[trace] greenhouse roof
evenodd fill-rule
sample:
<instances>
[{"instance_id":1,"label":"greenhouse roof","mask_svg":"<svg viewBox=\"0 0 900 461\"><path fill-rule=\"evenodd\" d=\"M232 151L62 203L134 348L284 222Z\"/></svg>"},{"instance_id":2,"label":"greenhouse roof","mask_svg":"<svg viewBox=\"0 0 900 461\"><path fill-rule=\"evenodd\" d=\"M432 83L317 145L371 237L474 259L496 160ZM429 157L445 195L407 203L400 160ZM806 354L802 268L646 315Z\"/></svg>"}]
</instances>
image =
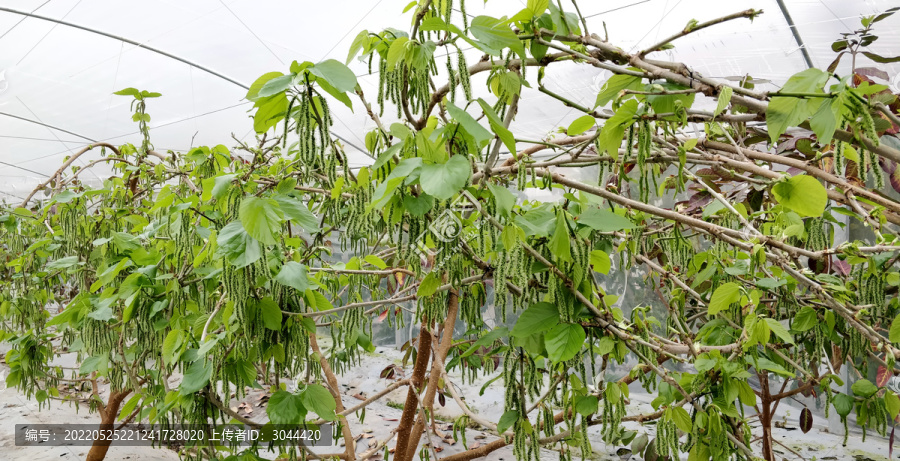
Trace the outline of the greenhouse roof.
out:
<instances>
[{"instance_id":1,"label":"greenhouse roof","mask_svg":"<svg viewBox=\"0 0 900 461\"><path fill-rule=\"evenodd\" d=\"M64 157L92 142L105 141L116 145L140 140L129 106L131 99L111 94L127 86L159 92L164 96L148 103L152 140L157 151L185 151L196 145L235 144L233 139L252 140L251 104L244 99L246 88L262 73L287 70L292 61L345 60L351 42L359 31L408 26L411 16L401 14L408 0L312 2L291 2L268 0L197 0L186 2L159 0L130 3L108 0L24 0L0 3L0 139L0 191L12 200L24 196L60 166ZM880 13L896 4L890 1L786 0L782 11L778 1L615 0L578 2L591 33L604 36L627 51L649 46L681 30L692 19L705 21L752 7L766 12L751 22L743 19L714 26L676 41L674 49L653 54L656 59L684 62L704 76L718 79L751 75L765 89L772 89L809 65L786 19L791 16L813 66L825 69L835 57L830 45L843 33L859 29L859 17ZM534 90L525 90L515 123L518 132L541 139L580 115L577 111L546 102L549 97ZM549 69L543 84L571 100L591 106L608 73L592 66L568 64ZM355 112L335 103L336 122L333 131L344 140L353 163L361 166L372 160L359 150L373 124L356 101ZM869 48L879 54L892 55L900 48L900 16L893 16L875 27L879 40ZM466 5L468 15L511 16L526 5L524 0L493 0ZM376 93L378 75L369 75L365 62L351 62L364 93ZM895 88L900 82L900 64L877 64L892 77ZM836 72L846 76L852 63L845 58ZM100 155L99 150L78 160L86 163ZM873 64L867 58L859 58L857 68ZM473 86L483 89L485 76L481 74ZM386 121L391 122L393 107L384 112ZM480 53L472 48L470 62L477 60ZM97 182L108 169L93 172ZM536 71L527 76L534 82Z\"/></svg>"}]
</instances>

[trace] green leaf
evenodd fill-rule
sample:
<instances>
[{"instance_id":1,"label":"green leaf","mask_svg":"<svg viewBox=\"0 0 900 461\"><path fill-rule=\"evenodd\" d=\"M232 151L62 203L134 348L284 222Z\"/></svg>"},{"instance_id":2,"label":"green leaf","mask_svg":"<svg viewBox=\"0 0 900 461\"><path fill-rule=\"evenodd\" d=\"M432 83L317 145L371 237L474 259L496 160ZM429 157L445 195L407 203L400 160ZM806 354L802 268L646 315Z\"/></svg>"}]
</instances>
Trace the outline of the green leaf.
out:
<instances>
[{"instance_id":1,"label":"green leaf","mask_svg":"<svg viewBox=\"0 0 900 461\"><path fill-rule=\"evenodd\" d=\"M507 26L505 22L491 17L482 15L475 18L471 21L469 28L469 32L480 42L493 50L501 50L505 48L509 48L515 52L521 57L525 58L524 46L515 33Z\"/></svg>"},{"instance_id":2,"label":"green leaf","mask_svg":"<svg viewBox=\"0 0 900 461\"><path fill-rule=\"evenodd\" d=\"M606 152L614 158L618 159L618 150L622 144L623 139L626 128L632 125L634 121L633 117L637 113L638 105L636 100L630 99L617 109L614 115L608 119L602 128L598 140L599 150L598 154L602 154Z\"/></svg>"},{"instance_id":3,"label":"green leaf","mask_svg":"<svg viewBox=\"0 0 900 461\"><path fill-rule=\"evenodd\" d=\"M510 335L514 337L525 337L541 333L550 329L559 323L559 310L555 305L544 302L540 302L532 305L523 312L518 319Z\"/></svg>"},{"instance_id":4,"label":"green leaf","mask_svg":"<svg viewBox=\"0 0 900 461\"><path fill-rule=\"evenodd\" d=\"M794 317L792 322L791 329L797 332L804 332L810 330L818 324L818 318L815 310L805 305Z\"/></svg>"},{"instance_id":5,"label":"green leaf","mask_svg":"<svg viewBox=\"0 0 900 461\"><path fill-rule=\"evenodd\" d=\"M395 154L399 151L403 144L401 143L397 143L387 148L384 152L380 154L376 161L370 168L371 171L375 171L392 159L393 159Z\"/></svg>"},{"instance_id":6,"label":"green leaf","mask_svg":"<svg viewBox=\"0 0 900 461\"><path fill-rule=\"evenodd\" d=\"M279 272L273 280L286 286L291 287L303 293L309 288L308 273L307 266L294 261L289 261L284 264Z\"/></svg>"},{"instance_id":7,"label":"green leaf","mask_svg":"<svg viewBox=\"0 0 900 461\"><path fill-rule=\"evenodd\" d=\"M590 227L595 230L602 232L613 232L630 229L638 227L629 219L606 209L596 208L592 207L585 210L577 217L577 222Z\"/></svg>"},{"instance_id":8,"label":"green leaf","mask_svg":"<svg viewBox=\"0 0 900 461\"><path fill-rule=\"evenodd\" d=\"M740 301L740 286L736 283L730 282L719 286L713 294L709 303L709 315L713 315L728 308L731 304Z\"/></svg>"},{"instance_id":9,"label":"green leaf","mask_svg":"<svg viewBox=\"0 0 900 461\"><path fill-rule=\"evenodd\" d=\"M501 417L497 425L497 429L498 433L503 434L508 429L519 419L519 415L518 411L513 410L509 410L504 413Z\"/></svg>"},{"instance_id":10,"label":"green leaf","mask_svg":"<svg viewBox=\"0 0 900 461\"><path fill-rule=\"evenodd\" d=\"M790 344L794 344L793 338L788 331L778 320L770 318L766 318L765 320L769 327L770 331L780 338L786 343Z\"/></svg>"},{"instance_id":11,"label":"green leaf","mask_svg":"<svg viewBox=\"0 0 900 461\"><path fill-rule=\"evenodd\" d=\"M442 284L441 280L436 272L429 272L421 282L416 294L419 299L433 295Z\"/></svg>"},{"instance_id":12,"label":"green leaf","mask_svg":"<svg viewBox=\"0 0 900 461\"><path fill-rule=\"evenodd\" d=\"M896 343L900 342L900 314L892 321L889 332L889 339L892 343Z\"/></svg>"},{"instance_id":13,"label":"green leaf","mask_svg":"<svg viewBox=\"0 0 900 461\"><path fill-rule=\"evenodd\" d=\"M593 116L589 115L585 115L578 118L572 122L569 126L566 133L570 136L576 136L582 134L595 125L596 122Z\"/></svg>"},{"instance_id":14,"label":"green leaf","mask_svg":"<svg viewBox=\"0 0 900 461\"><path fill-rule=\"evenodd\" d=\"M164 363L171 365L179 358L175 355L176 350L181 346L184 336L184 331L177 329L173 329L165 337L162 347L162 356Z\"/></svg>"},{"instance_id":15,"label":"green leaf","mask_svg":"<svg viewBox=\"0 0 900 461\"><path fill-rule=\"evenodd\" d=\"M78 256L68 256L53 261L49 261L46 266L46 270L50 270L65 269L69 267L73 266L77 264L79 260Z\"/></svg>"},{"instance_id":16,"label":"green leaf","mask_svg":"<svg viewBox=\"0 0 900 461\"><path fill-rule=\"evenodd\" d=\"M766 370L771 371L782 376L789 377L795 377L794 373L790 372L780 365L764 357L759 357L758 359L756 368L760 370Z\"/></svg>"},{"instance_id":17,"label":"green leaf","mask_svg":"<svg viewBox=\"0 0 900 461\"><path fill-rule=\"evenodd\" d=\"M424 217L434 206L434 197L424 193L417 196L407 195L403 196L403 205L407 212L416 217Z\"/></svg>"},{"instance_id":18,"label":"green leaf","mask_svg":"<svg viewBox=\"0 0 900 461\"><path fill-rule=\"evenodd\" d=\"M479 146L483 146L485 142L493 138L492 134L472 117L468 112L458 107L448 100L446 103L447 110L452 119L459 123L466 132L473 137Z\"/></svg>"},{"instance_id":19,"label":"green leaf","mask_svg":"<svg viewBox=\"0 0 900 461\"><path fill-rule=\"evenodd\" d=\"M513 249L521 240L524 240L524 232L519 227L512 223L508 223L502 230L500 238L504 248L508 251Z\"/></svg>"},{"instance_id":20,"label":"green leaf","mask_svg":"<svg viewBox=\"0 0 900 461\"><path fill-rule=\"evenodd\" d=\"M137 99L140 99L140 91L134 88L130 87L115 92L112 94L116 95L127 96L131 96Z\"/></svg>"},{"instance_id":21,"label":"green leaf","mask_svg":"<svg viewBox=\"0 0 900 461\"><path fill-rule=\"evenodd\" d=\"M516 203L516 198L507 188L489 183L488 182L488 187L495 199L497 207L503 217L509 216L513 207Z\"/></svg>"},{"instance_id":22,"label":"green leaf","mask_svg":"<svg viewBox=\"0 0 900 461\"><path fill-rule=\"evenodd\" d=\"M803 122L808 117L806 100L797 98L783 97L775 97L771 99L766 111L766 120L769 133L772 143L777 143L778 138L791 126L796 126Z\"/></svg>"},{"instance_id":23,"label":"green leaf","mask_svg":"<svg viewBox=\"0 0 900 461\"><path fill-rule=\"evenodd\" d=\"M396 38L391 44L387 56L387 62L386 62L388 70L393 70L396 66L396 65L406 53L407 48L406 45L409 41L409 38L400 36Z\"/></svg>"},{"instance_id":24,"label":"green leaf","mask_svg":"<svg viewBox=\"0 0 900 461\"><path fill-rule=\"evenodd\" d=\"M856 395L863 398L868 398L878 392L878 387L876 386L870 381L866 379L861 379L853 383L851 387L852 392Z\"/></svg>"},{"instance_id":25,"label":"green leaf","mask_svg":"<svg viewBox=\"0 0 900 461\"><path fill-rule=\"evenodd\" d=\"M88 314L87 313L87 317L103 322L106 322L115 318L115 315L112 309L108 306L103 306Z\"/></svg>"},{"instance_id":26,"label":"green leaf","mask_svg":"<svg viewBox=\"0 0 900 461\"><path fill-rule=\"evenodd\" d=\"M282 312L279 306L272 298L268 296L259 301L258 306L262 316L264 325L268 329L276 331L280 331L282 327Z\"/></svg>"},{"instance_id":27,"label":"green leaf","mask_svg":"<svg viewBox=\"0 0 900 461\"><path fill-rule=\"evenodd\" d=\"M810 127L815 133L820 144L827 145L831 142L834 133L838 125L843 123L843 109L846 102L845 92L841 92L836 97L821 101L818 109L810 119Z\"/></svg>"},{"instance_id":28,"label":"green leaf","mask_svg":"<svg viewBox=\"0 0 900 461\"><path fill-rule=\"evenodd\" d=\"M361 30L357 35L349 48L348 55L345 63L349 64L354 57L362 50L365 50L365 46L369 41L369 30ZM365 57L363 56L361 59Z\"/></svg>"},{"instance_id":29,"label":"green leaf","mask_svg":"<svg viewBox=\"0 0 900 461\"><path fill-rule=\"evenodd\" d=\"M341 102L347 107L353 111L353 107L352 102L346 92L341 92L336 89L330 84L325 80L319 79L317 82L321 89L336 99Z\"/></svg>"},{"instance_id":30,"label":"green leaf","mask_svg":"<svg viewBox=\"0 0 900 461\"><path fill-rule=\"evenodd\" d=\"M385 261L379 257L375 255L367 255L363 260L371 265L376 267L381 270L386 269L387 265Z\"/></svg>"},{"instance_id":31,"label":"green leaf","mask_svg":"<svg viewBox=\"0 0 900 461\"><path fill-rule=\"evenodd\" d=\"M244 228L250 236L254 238L263 244L270 245L277 243L276 235L280 234L281 228L281 221L283 217L283 213L275 200L250 196L244 198L241 202L239 213L239 218Z\"/></svg>"},{"instance_id":32,"label":"green leaf","mask_svg":"<svg viewBox=\"0 0 900 461\"><path fill-rule=\"evenodd\" d=\"M738 396L742 404L753 407L757 402L757 397L753 390L746 381L742 381L734 380L738 387Z\"/></svg>"},{"instance_id":33,"label":"green leaf","mask_svg":"<svg viewBox=\"0 0 900 461\"><path fill-rule=\"evenodd\" d=\"M691 418L687 411L681 407L671 407L667 410L672 420L676 425L679 429L687 433L691 433L693 425Z\"/></svg>"},{"instance_id":34,"label":"green leaf","mask_svg":"<svg viewBox=\"0 0 900 461\"><path fill-rule=\"evenodd\" d=\"M528 0L526 8L531 12L532 17L538 17L542 15L547 9L549 5L549 0Z\"/></svg>"},{"instance_id":35,"label":"green leaf","mask_svg":"<svg viewBox=\"0 0 900 461\"><path fill-rule=\"evenodd\" d=\"M695 94L691 93L689 94L647 95L647 99L656 114L666 114L675 112L679 106L678 101L682 108L690 108L693 104L695 98ZM689 88L681 85L666 83L659 84L664 90L677 91L688 89Z\"/></svg>"},{"instance_id":36,"label":"green leaf","mask_svg":"<svg viewBox=\"0 0 900 461\"><path fill-rule=\"evenodd\" d=\"M92 356L85 359L81 364L79 368L79 374L86 375L91 373L95 371L101 371L107 368L108 364L108 359L104 356Z\"/></svg>"},{"instance_id":37,"label":"green leaf","mask_svg":"<svg viewBox=\"0 0 900 461\"><path fill-rule=\"evenodd\" d=\"M786 285L786 280L774 278L766 277L756 281L756 285L761 288L765 289L770 290ZM802 224L801 227L802 230Z\"/></svg>"},{"instance_id":38,"label":"green leaf","mask_svg":"<svg viewBox=\"0 0 900 461\"><path fill-rule=\"evenodd\" d=\"M283 390L279 390L270 397L266 408L266 412L270 420L274 424L295 425L302 424L306 417L307 411L302 402L301 397Z\"/></svg>"},{"instance_id":39,"label":"green leaf","mask_svg":"<svg viewBox=\"0 0 900 461\"><path fill-rule=\"evenodd\" d=\"M305 407L315 412L319 417L328 421L332 421L336 419L335 411L336 407L336 403L334 398L330 392L322 386L317 384L310 384L300 393L301 401Z\"/></svg>"},{"instance_id":40,"label":"green leaf","mask_svg":"<svg viewBox=\"0 0 900 461\"><path fill-rule=\"evenodd\" d=\"M809 117L810 100L806 98L786 97L773 97L767 107L766 116L767 125L771 141L776 142L779 136L785 132L788 127L797 126ZM829 77L828 73L818 69L812 68L797 73L788 80L781 91L787 93L822 93L822 89Z\"/></svg>"},{"instance_id":41,"label":"green leaf","mask_svg":"<svg viewBox=\"0 0 900 461\"><path fill-rule=\"evenodd\" d=\"M182 395L194 394L206 386L212 376L213 366L212 362L205 359L201 358L190 365L185 373L180 387Z\"/></svg>"},{"instance_id":42,"label":"green leaf","mask_svg":"<svg viewBox=\"0 0 900 461\"><path fill-rule=\"evenodd\" d=\"M315 233L320 229L318 221L315 215L305 206L301 200L290 196L278 194L273 197L284 216L298 225L304 230L309 233Z\"/></svg>"},{"instance_id":43,"label":"green leaf","mask_svg":"<svg viewBox=\"0 0 900 461\"><path fill-rule=\"evenodd\" d=\"M733 94L733 87L726 85L722 87L719 95L716 108L714 112L714 116L717 116L725 110L730 102L731 98Z\"/></svg>"},{"instance_id":44,"label":"green leaf","mask_svg":"<svg viewBox=\"0 0 900 461\"><path fill-rule=\"evenodd\" d=\"M229 174L227 175L218 176L214 178L214 185L211 192L211 197L217 199L221 198L229 189L232 185L232 182L236 176L235 174Z\"/></svg>"},{"instance_id":45,"label":"green leaf","mask_svg":"<svg viewBox=\"0 0 900 461\"><path fill-rule=\"evenodd\" d=\"M256 95L261 98L268 97L280 93L282 93L286 90L291 87L294 75L291 74L285 75L274 78L265 83Z\"/></svg>"},{"instance_id":46,"label":"green leaf","mask_svg":"<svg viewBox=\"0 0 900 461\"><path fill-rule=\"evenodd\" d=\"M823 185L816 179L810 176L804 175L800 175L791 177L784 181L777 182L772 188L772 193L778 202L802 216L811 217L818 217L823 214L828 201L827 192Z\"/></svg>"},{"instance_id":47,"label":"green leaf","mask_svg":"<svg viewBox=\"0 0 900 461\"><path fill-rule=\"evenodd\" d=\"M355 74L345 65L334 59L328 59L317 64L308 70L309 72L316 76L325 80L337 90L340 92L354 91L357 85L357 79Z\"/></svg>"},{"instance_id":48,"label":"green leaf","mask_svg":"<svg viewBox=\"0 0 900 461\"><path fill-rule=\"evenodd\" d=\"M887 391L884 397L884 401L886 408L892 419L896 419L900 411L900 398L893 392Z\"/></svg>"},{"instance_id":49,"label":"green leaf","mask_svg":"<svg viewBox=\"0 0 900 461\"><path fill-rule=\"evenodd\" d=\"M860 163L860 159L858 151L853 147L849 145L845 145L844 148L843 153L846 159L850 160L856 163Z\"/></svg>"},{"instance_id":50,"label":"green leaf","mask_svg":"<svg viewBox=\"0 0 900 461\"><path fill-rule=\"evenodd\" d=\"M449 30L448 25L440 17L428 17L423 20L420 25L419 30L424 31L442 31Z\"/></svg>"},{"instance_id":51,"label":"green leaf","mask_svg":"<svg viewBox=\"0 0 900 461\"><path fill-rule=\"evenodd\" d=\"M305 294L307 298L307 302L317 310L320 311L329 310L333 308L332 303L320 291L316 290L308 289Z\"/></svg>"},{"instance_id":52,"label":"green leaf","mask_svg":"<svg viewBox=\"0 0 900 461\"><path fill-rule=\"evenodd\" d=\"M420 175L420 184L423 190L428 194L440 200L446 200L452 197L464 187L471 174L471 166L467 158L462 155L453 155L446 163L438 164L422 165Z\"/></svg>"},{"instance_id":53,"label":"green leaf","mask_svg":"<svg viewBox=\"0 0 900 461\"><path fill-rule=\"evenodd\" d=\"M609 78L598 95L596 100L595 107L599 106L603 106L614 100L624 89L642 90L642 78L634 76L621 74L617 74Z\"/></svg>"},{"instance_id":54,"label":"green leaf","mask_svg":"<svg viewBox=\"0 0 900 461\"><path fill-rule=\"evenodd\" d=\"M487 333L481 337L466 350L460 357L467 357L471 355L480 348L493 344L496 340L509 334L509 330L505 327L498 327Z\"/></svg>"},{"instance_id":55,"label":"green leaf","mask_svg":"<svg viewBox=\"0 0 900 461\"><path fill-rule=\"evenodd\" d=\"M245 97L250 101L254 101L259 98L259 93L262 88L270 81L276 78L283 76L283 73L279 72L269 72L259 77L250 87Z\"/></svg>"},{"instance_id":56,"label":"green leaf","mask_svg":"<svg viewBox=\"0 0 900 461\"><path fill-rule=\"evenodd\" d=\"M68 203L75 199L84 195L83 193L76 193L70 190L65 190L53 196L53 200L59 203Z\"/></svg>"},{"instance_id":57,"label":"green leaf","mask_svg":"<svg viewBox=\"0 0 900 461\"><path fill-rule=\"evenodd\" d=\"M224 227L219 233L217 237L217 246L216 254L224 257L229 262L239 268L244 267L258 260L261 256L261 251L259 242L251 237L246 231L240 221L233 221Z\"/></svg>"},{"instance_id":58,"label":"green leaf","mask_svg":"<svg viewBox=\"0 0 900 461\"><path fill-rule=\"evenodd\" d=\"M556 362L566 361L571 359L583 348L586 335L580 324L558 324L550 330L545 337L545 343L550 359Z\"/></svg>"},{"instance_id":59,"label":"green leaf","mask_svg":"<svg viewBox=\"0 0 900 461\"><path fill-rule=\"evenodd\" d=\"M254 115L254 130L258 133L264 133L277 125L283 120L289 105L289 101L284 93L279 93L268 97L259 99L255 103L257 111Z\"/></svg>"},{"instance_id":60,"label":"green leaf","mask_svg":"<svg viewBox=\"0 0 900 461\"><path fill-rule=\"evenodd\" d=\"M143 396L139 393L136 393L121 407L119 416L117 421L121 421L127 417L132 413Z\"/></svg>"},{"instance_id":61,"label":"green leaf","mask_svg":"<svg viewBox=\"0 0 900 461\"><path fill-rule=\"evenodd\" d=\"M571 239L566 219L565 212L560 212L556 218L556 226L550 241L548 243L548 247L557 260L570 262L572 261L571 248Z\"/></svg>"},{"instance_id":62,"label":"green leaf","mask_svg":"<svg viewBox=\"0 0 900 461\"><path fill-rule=\"evenodd\" d=\"M835 409L839 416L843 417L847 417L850 413L852 409L854 402L854 398L842 393L840 393L834 396L833 403Z\"/></svg>"},{"instance_id":63,"label":"green leaf","mask_svg":"<svg viewBox=\"0 0 900 461\"><path fill-rule=\"evenodd\" d=\"M529 210L515 217L515 223L521 228L527 236L549 237L555 228L555 212L545 206L540 208Z\"/></svg>"},{"instance_id":64,"label":"green leaf","mask_svg":"<svg viewBox=\"0 0 900 461\"><path fill-rule=\"evenodd\" d=\"M488 118L491 128L507 149L514 155L516 154L516 146L514 136L510 130L505 126L503 122L488 103L480 98L477 101L481 107L486 117Z\"/></svg>"},{"instance_id":65,"label":"green leaf","mask_svg":"<svg viewBox=\"0 0 900 461\"><path fill-rule=\"evenodd\" d=\"M585 417L595 414L599 411L599 400L597 396L591 395L585 396L576 396L575 401L575 411Z\"/></svg>"},{"instance_id":66,"label":"green leaf","mask_svg":"<svg viewBox=\"0 0 900 461\"><path fill-rule=\"evenodd\" d=\"M611 260L608 254L601 250L593 250L590 255L590 263L594 268L595 271L605 274L609 274L611 267Z\"/></svg>"}]
</instances>

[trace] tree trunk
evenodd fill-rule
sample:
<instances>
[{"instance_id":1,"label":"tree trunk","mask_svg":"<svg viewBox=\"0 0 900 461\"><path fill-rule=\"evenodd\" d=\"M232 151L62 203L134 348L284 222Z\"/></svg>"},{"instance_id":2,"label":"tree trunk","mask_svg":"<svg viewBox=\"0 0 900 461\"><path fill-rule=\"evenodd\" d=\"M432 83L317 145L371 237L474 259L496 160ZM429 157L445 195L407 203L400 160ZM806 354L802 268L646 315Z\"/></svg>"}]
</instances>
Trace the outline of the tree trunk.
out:
<instances>
[{"instance_id":1,"label":"tree trunk","mask_svg":"<svg viewBox=\"0 0 900 461\"><path fill-rule=\"evenodd\" d=\"M425 409L429 412L433 421L433 409L434 399L441 376L441 367L437 367L436 363L444 363L452 345L455 323L458 312L459 300L456 289L450 291L448 301L448 310L447 317L444 323L442 337L438 346L434 351L431 372L422 404ZM427 423L425 419L426 415L421 415L417 420L410 434L406 456L402 458L395 454L396 459L413 460L419 441Z\"/></svg>"},{"instance_id":2,"label":"tree trunk","mask_svg":"<svg viewBox=\"0 0 900 461\"><path fill-rule=\"evenodd\" d=\"M123 390L116 392L111 392L107 404L100 409L101 420L100 427L100 431L111 431L115 429L115 423L119 410L121 404L125 397L131 393L131 390ZM111 437L106 440L95 440L92 445L86 457L86 461L103 461L111 444Z\"/></svg>"},{"instance_id":3,"label":"tree trunk","mask_svg":"<svg viewBox=\"0 0 900 461\"><path fill-rule=\"evenodd\" d=\"M397 441L395 446L394 459L398 461L405 461L410 439L410 435L418 405L418 390L423 382L430 356L432 337L429 331L429 324L427 320L423 319L418 339L416 360L408 389L407 397L397 430Z\"/></svg>"},{"instance_id":4,"label":"tree trunk","mask_svg":"<svg viewBox=\"0 0 900 461\"><path fill-rule=\"evenodd\" d=\"M761 412L759 416L760 423L763 431L762 436L763 456L766 461L776 461L773 447L772 424L773 413L772 412L772 401L769 389L768 375L764 373L758 373L761 387Z\"/></svg>"},{"instance_id":5,"label":"tree trunk","mask_svg":"<svg viewBox=\"0 0 900 461\"><path fill-rule=\"evenodd\" d=\"M316 334L314 332L309 334L311 348L318 354L320 366L325 377L329 392L331 393L336 405L336 413L340 414L345 410L342 401L337 380L325 356L322 354L317 342ZM356 445L350 427L345 416L338 415L338 419L340 423L345 444L345 455L347 460L351 460L355 459Z\"/></svg>"}]
</instances>

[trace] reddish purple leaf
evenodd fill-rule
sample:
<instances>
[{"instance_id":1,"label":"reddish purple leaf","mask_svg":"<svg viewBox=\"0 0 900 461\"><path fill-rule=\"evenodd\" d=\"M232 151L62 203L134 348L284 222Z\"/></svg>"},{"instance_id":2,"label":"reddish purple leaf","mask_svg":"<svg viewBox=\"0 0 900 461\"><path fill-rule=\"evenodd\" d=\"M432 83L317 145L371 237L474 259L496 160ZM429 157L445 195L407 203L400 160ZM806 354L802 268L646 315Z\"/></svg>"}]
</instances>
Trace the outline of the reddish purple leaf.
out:
<instances>
[{"instance_id":1,"label":"reddish purple leaf","mask_svg":"<svg viewBox=\"0 0 900 461\"><path fill-rule=\"evenodd\" d=\"M897 163L886 159L880 158L880 164L884 171L888 174L888 178L890 183L892 187L895 191L900 192L900 168L897 168Z\"/></svg>"},{"instance_id":2,"label":"reddish purple leaf","mask_svg":"<svg viewBox=\"0 0 900 461\"><path fill-rule=\"evenodd\" d=\"M884 366L879 366L877 374L876 383L878 387L883 387L887 384L889 380L892 375Z\"/></svg>"},{"instance_id":3,"label":"reddish purple leaf","mask_svg":"<svg viewBox=\"0 0 900 461\"><path fill-rule=\"evenodd\" d=\"M839 274L845 276L850 274L851 268L850 264L844 261L834 258L832 264L834 268Z\"/></svg>"},{"instance_id":4,"label":"reddish purple leaf","mask_svg":"<svg viewBox=\"0 0 900 461\"><path fill-rule=\"evenodd\" d=\"M890 77L887 72L873 67L863 67L856 69L856 73L862 75L871 77L875 77L879 78L883 80L890 80Z\"/></svg>"},{"instance_id":5,"label":"reddish purple leaf","mask_svg":"<svg viewBox=\"0 0 900 461\"><path fill-rule=\"evenodd\" d=\"M802 411L800 415L800 421L799 419L800 427L803 433L808 433L812 427L813 421L813 416L810 410L805 407Z\"/></svg>"}]
</instances>

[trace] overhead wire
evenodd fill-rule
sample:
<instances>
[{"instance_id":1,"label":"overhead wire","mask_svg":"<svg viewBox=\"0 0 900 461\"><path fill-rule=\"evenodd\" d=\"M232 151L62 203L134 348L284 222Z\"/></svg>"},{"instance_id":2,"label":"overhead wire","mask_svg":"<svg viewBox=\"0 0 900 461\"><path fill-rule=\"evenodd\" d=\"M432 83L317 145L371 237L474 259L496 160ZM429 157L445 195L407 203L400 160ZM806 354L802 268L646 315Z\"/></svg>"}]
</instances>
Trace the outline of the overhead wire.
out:
<instances>
[{"instance_id":1,"label":"overhead wire","mask_svg":"<svg viewBox=\"0 0 900 461\"><path fill-rule=\"evenodd\" d=\"M323 55L321 59L323 59L329 55L352 31L356 29L357 26L383 2L383 0L379 0L374 6L357 21L354 25L350 27L344 35L333 45L331 49Z\"/></svg>"},{"instance_id":2,"label":"overhead wire","mask_svg":"<svg viewBox=\"0 0 900 461\"><path fill-rule=\"evenodd\" d=\"M22 15L63 25L110 38L124 42L170 58L196 68L233 84L246 90L249 90L249 86L214 70L189 60L148 45L120 36L102 31L97 29L66 21L37 14L6 7L0 7L0 12L5 12ZM334 133L332 134L346 144L362 152L366 151L339 134Z\"/></svg>"},{"instance_id":3,"label":"overhead wire","mask_svg":"<svg viewBox=\"0 0 900 461\"><path fill-rule=\"evenodd\" d=\"M27 16L22 18L18 21L5 32L1 36L0 34L0 39L4 38L4 37L10 33L23 22L27 19ZM52 0L46 0L46 1L30 12L34 13Z\"/></svg>"},{"instance_id":4,"label":"overhead wire","mask_svg":"<svg viewBox=\"0 0 900 461\"><path fill-rule=\"evenodd\" d=\"M15 65L17 66L29 56L55 29L59 24L59 23L52 25L51 29L46 32L19 60ZM83 0L79 0L74 6L67 11L63 17L64 20Z\"/></svg>"},{"instance_id":5,"label":"overhead wire","mask_svg":"<svg viewBox=\"0 0 900 461\"><path fill-rule=\"evenodd\" d=\"M250 28L239 16L235 14L233 10L223 1L225 0L219 0L223 7L228 10L231 15L261 44L270 52L283 66L285 64L283 60Z\"/></svg>"},{"instance_id":6,"label":"overhead wire","mask_svg":"<svg viewBox=\"0 0 900 461\"><path fill-rule=\"evenodd\" d=\"M588 19L594 17L604 14L624 9L641 4L646 3L652 0L642 0L637 2L608 10L596 13L590 15L584 16L584 19Z\"/></svg>"},{"instance_id":7,"label":"overhead wire","mask_svg":"<svg viewBox=\"0 0 900 461\"><path fill-rule=\"evenodd\" d=\"M244 105L249 104L248 100L243 102L218 109L169 122L158 125L150 128L151 130L168 126L208 115L209 115ZM95 143L98 142L105 142L120 138L137 134L140 134L140 130L97 140L87 138L87 140ZM30 159L19 163L19 165L59 155L68 151L60 151ZM15 117L17 118L35 123L38 123L21 117ZM4 113L0 112L0 115L9 115Z\"/></svg>"},{"instance_id":8,"label":"overhead wire","mask_svg":"<svg viewBox=\"0 0 900 461\"><path fill-rule=\"evenodd\" d=\"M17 96L15 97L20 103L24 107L32 114L32 116L40 122L42 122L41 118ZM48 128L46 129L64 146L65 146L68 152L72 153L71 148L61 141L55 132L52 129ZM99 180L99 177L93 169L89 172ZM80 163L84 164L82 159L79 159Z\"/></svg>"}]
</instances>

